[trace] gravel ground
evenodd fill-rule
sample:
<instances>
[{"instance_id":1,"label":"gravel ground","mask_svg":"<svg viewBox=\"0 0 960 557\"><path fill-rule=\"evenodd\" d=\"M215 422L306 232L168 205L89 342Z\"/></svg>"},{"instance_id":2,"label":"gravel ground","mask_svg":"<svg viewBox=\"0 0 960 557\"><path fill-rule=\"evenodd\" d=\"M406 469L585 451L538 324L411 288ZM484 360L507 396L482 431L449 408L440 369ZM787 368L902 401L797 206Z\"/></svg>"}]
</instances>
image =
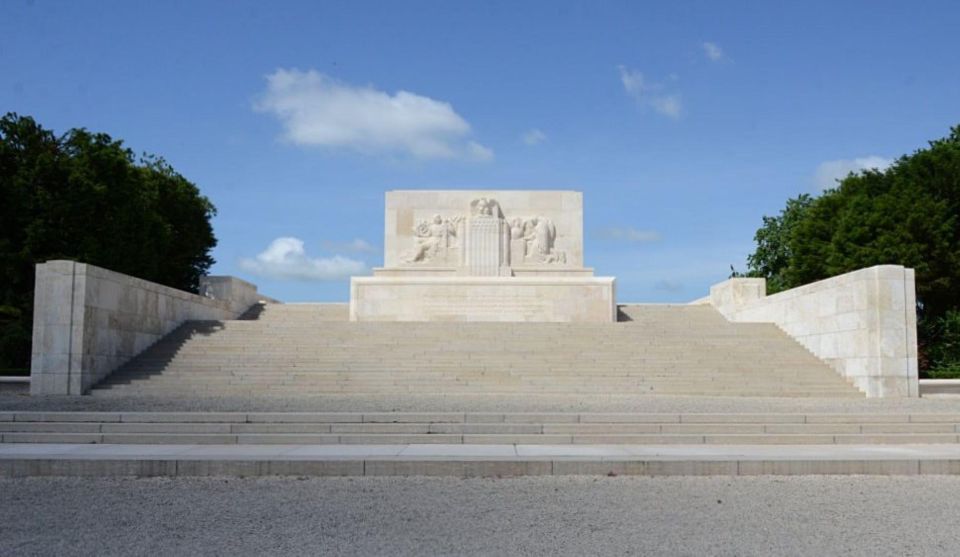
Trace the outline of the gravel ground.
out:
<instances>
[{"instance_id":1,"label":"gravel ground","mask_svg":"<svg viewBox=\"0 0 960 557\"><path fill-rule=\"evenodd\" d=\"M957 555L960 551L960 477L830 477L775 478L615 478L557 477L488 480L405 478L309 479L285 478L243 479L122 479L32 478L0 481L0 555L455 555L908 555Z\"/></svg>"},{"instance_id":2,"label":"gravel ground","mask_svg":"<svg viewBox=\"0 0 960 557\"><path fill-rule=\"evenodd\" d=\"M800 413L814 412L845 413L903 412L918 413L931 412L960 413L960 398L874 399L831 399L657 396L652 395L604 397L578 396L511 396L507 395L437 396L424 395L354 396L318 395L298 397L277 397L265 396L238 398L139 397L108 395L75 397L59 396L33 397L22 394L0 394L0 410L37 411L235 411L239 412L276 411L501 411L525 412L546 411L613 412L715 412L720 413L777 412Z\"/></svg>"}]
</instances>

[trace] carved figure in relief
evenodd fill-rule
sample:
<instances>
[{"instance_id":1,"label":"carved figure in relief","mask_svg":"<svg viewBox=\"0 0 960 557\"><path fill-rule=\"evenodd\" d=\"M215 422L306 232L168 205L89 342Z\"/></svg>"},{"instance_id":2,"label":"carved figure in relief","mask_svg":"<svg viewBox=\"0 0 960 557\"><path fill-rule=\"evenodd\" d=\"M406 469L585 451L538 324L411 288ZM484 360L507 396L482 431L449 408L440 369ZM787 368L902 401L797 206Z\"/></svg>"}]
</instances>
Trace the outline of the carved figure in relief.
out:
<instances>
[{"instance_id":1,"label":"carved figure in relief","mask_svg":"<svg viewBox=\"0 0 960 557\"><path fill-rule=\"evenodd\" d=\"M546 264L566 264L566 253L556 249L557 230L555 224L548 218L542 215L530 218L516 217L509 220L505 218L498 201L481 196L470 203L470 218L479 220L500 219L499 248L501 265ZM439 264L463 265L467 256L462 250L466 244L466 237L470 232L467 228L467 219L461 215L447 218L435 214L431 220L422 220L414 227L415 239L415 248L404 257L404 262L409 263L433 262Z\"/></svg>"},{"instance_id":2,"label":"carved figure in relief","mask_svg":"<svg viewBox=\"0 0 960 557\"><path fill-rule=\"evenodd\" d=\"M420 221L414 229L416 237L416 246L414 251L406 261L412 263L446 258L448 248L458 247L457 239L460 232L459 227L462 217L456 216L449 219L444 219L439 215L434 215L432 221Z\"/></svg>"},{"instance_id":3,"label":"carved figure in relief","mask_svg":"<svg viewBox=\"0 0 960 557\"><path fill-rule=\"evenodd\" d=\"M538 216L535 220L534 229L535 238L534 239L534 253L539 257L543 258L551 252L556 235L556 229L552 222L542 216Z\"/></svg>"},{"instance_id":4,"label":"carved figure in relief","mask_svg":"<svg viewBox=\"0 0 960 557\"><path fill-rule=\"evenodd\" d=\"M556 250L554 246L557 234L555 224L544 216L539 216L526 220L523 226L524 252L524 260L544 263L566 263L566 256L564 252Z\"/></svg>"},{"instance_id":5,"label":"carved figure in relief","mask_svg":"<svg viewBox=\"0 0 960 557\"><path fill-rule=\"evenodd\" d=\"M514 218L511 224L511 239L516 240L524 238L524 232L523 219L519 218Z\"/></svg>"}]
</instances>

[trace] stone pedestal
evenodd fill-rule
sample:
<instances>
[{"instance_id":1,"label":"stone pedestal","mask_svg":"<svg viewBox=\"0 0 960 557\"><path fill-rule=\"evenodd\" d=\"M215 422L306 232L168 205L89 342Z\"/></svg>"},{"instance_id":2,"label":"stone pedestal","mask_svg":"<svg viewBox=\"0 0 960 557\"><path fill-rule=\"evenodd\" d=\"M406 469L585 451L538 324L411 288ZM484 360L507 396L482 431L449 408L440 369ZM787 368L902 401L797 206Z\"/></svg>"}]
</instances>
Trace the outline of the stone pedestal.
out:
<instances>
[{"instance_id":1,"label":"stone pedestal","mask_svg":"<svg viewBox=\"0 0 960 557\"><path fill-rule=\"evenodd\" d=\"M351 281L350 320L355 321L442 321L495 322L611 322L616 320L616 307L613 277L550 277L542 278L498 277L469 277L354 277Z\"/></svg>"},{"instance_id":2,"label":"stone pedestal","mask_svg":"<svg viewBox=\"0 0 960 557\"><path fill-rule=\"evenodd\" d=\"M384 268L375 269L373 277L354 277L351 282L351 321L490 321L607 322L617 320L613 278L593 278L591 269L582 266L582 194L570 191L394 191L386 193Z\"/></svg>"}]
</instances>

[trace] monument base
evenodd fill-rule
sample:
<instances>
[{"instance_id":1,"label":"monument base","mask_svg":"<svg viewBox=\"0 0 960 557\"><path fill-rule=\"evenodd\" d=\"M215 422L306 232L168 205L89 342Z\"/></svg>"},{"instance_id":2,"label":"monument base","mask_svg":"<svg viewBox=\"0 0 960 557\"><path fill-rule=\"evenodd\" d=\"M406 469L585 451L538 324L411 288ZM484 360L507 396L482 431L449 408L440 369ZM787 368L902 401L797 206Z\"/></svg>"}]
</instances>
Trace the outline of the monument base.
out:
<instances>
[{"instance_id":1,"label":"monument base","mask_svg":"<svg viewBox=\"0 0 960 557\"><path fill-rule=\"evenodd\" d=\"M425 266L413 266L415 267L373 268L373 277L411 277L434 276L450 277L459 276L470 276L464 270L453 267ZM527 277L555 277L559 276L582 277L593 277L593 268L563 268L543 266L544 267L521 267L509 269L510 273L502 276Z\"/></svg>"},{"instance_id":2,"label":"monument base","mask_svg":"<svg viewBox=\"0 0 960 557\"><path fill-rule=\"evenodd\" d=\"M517 277L435 276L401 277L376 276L372 277L352 277L351 282L350 321L454 321L477 322L616 322L614 277Z\"/></svg>"}]
</instances>

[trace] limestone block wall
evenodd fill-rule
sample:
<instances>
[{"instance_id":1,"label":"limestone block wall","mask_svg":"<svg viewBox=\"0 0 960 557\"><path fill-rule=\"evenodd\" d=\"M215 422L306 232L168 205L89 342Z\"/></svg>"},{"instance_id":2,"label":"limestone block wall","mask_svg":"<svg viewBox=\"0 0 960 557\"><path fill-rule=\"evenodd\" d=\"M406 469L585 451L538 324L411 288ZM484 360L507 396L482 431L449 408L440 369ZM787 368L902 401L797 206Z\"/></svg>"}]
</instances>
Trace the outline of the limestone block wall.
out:
<instances>
[{"instance_id":1,"label":"limestone block wall","mask_svg":"<svg viewBox=\"0 0 960 557\"><path fill-rule=\"evenodd\" d=\"M63 260L55 260L37 265L36 271L31 376L31 394L81 395L118 367L188 320L215 320L236 318L261 299L255 285L232 277L206 277L200 288L207 296L200 296L86 264Z\"/></svg>"},{"instance_id":2,"label":"limestone block wall","mask_svg":"<svg viewBox=\"0 0 960 557\"><path fill-rule=\"evenodd\" d=\"M918 385L915 283L914 270L894 265L882 265L856 271L772 295L766 296L765 279L731 279L711 287L709 302L730 320L738 322L773 322L871 397L918 397Z\"/></svg>"}]
</instances>

